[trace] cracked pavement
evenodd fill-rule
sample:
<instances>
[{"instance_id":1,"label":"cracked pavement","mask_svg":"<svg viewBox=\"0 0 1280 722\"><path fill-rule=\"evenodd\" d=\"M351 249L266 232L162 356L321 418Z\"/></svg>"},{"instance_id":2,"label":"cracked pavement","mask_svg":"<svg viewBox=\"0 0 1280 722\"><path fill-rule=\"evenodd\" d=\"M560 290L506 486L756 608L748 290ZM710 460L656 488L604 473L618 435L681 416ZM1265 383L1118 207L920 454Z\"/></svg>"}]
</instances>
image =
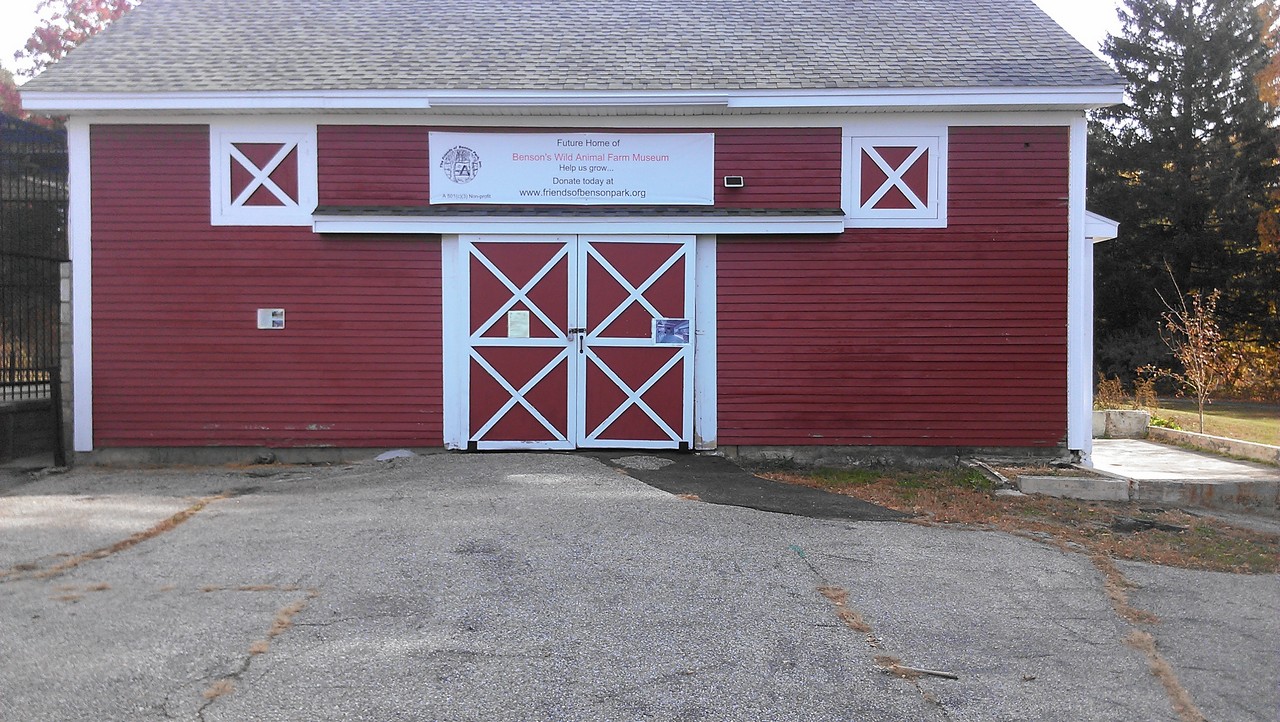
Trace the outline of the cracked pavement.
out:
<instances>
[{"instance_id":1,"label":"cracked pavement","mask_svg":"<svg viewBox=\"0 0 1280 722\"><path fill-rule=\"evenodd\" d=\"M1179 720L1143 654L1123 641L1136 627L1148 631L1208 720L1274 719L1280 706L1280 591L1275 576L1248 577L1121 563L1134 605L1161 616L1160 624L1134 625L1117 616L1103 590L1102 576L1087 557L1009 534L898 523L818 520L678 499L584 456L539 454L438 455L340 466L134 470L83 469L21 482L0 498L0 570L21 570L0 579L0 720L698 720ZM147 530L207 497L230 491L169 530L46 579L31 573ZM840 587L872 631L864 634L845 626L818 588ZM883 654L907 666L955 673L960 679L900 679L875 664Z\"/></svg>"}]
</instances>

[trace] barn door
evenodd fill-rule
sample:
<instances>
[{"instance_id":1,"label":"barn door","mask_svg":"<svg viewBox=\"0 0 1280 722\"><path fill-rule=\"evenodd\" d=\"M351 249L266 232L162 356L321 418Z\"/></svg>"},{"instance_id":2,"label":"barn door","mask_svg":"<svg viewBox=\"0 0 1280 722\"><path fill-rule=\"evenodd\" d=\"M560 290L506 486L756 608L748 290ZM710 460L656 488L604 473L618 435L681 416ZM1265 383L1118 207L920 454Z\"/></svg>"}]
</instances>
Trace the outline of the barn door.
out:
<instances>
[{"instance_id":1,"label":"barn door","mask_svg":"<svg viewBox=\"0 0 1280 722\"><path fill-rule=\"evenodd\" d=\"M502 237L478 236L460 240L468 285L468 355L466 370L468 446L481 449L570 449L575 447L574 390L577 385L577 359L572 353L573 291L577 280L575 236Z\"/></svg>"},{"instance_id":2,"label":"barn door","mask_svg":"<svg viewBox=\"0 0 1280 722\"><path fill-rule=\"evenodd\" d=\"M692 439L694 237L673 236L463 236L459 243L460 275L465 278L466 362L457 366L465 392L465 410L457 417L465 426L466 446L479 449L686 448Z\"/></svg>"},{"instance_id":3,"label":"barn door","mask_svg":"<svg viewBox=\"0 0 1280 722\"><path fill-rule=\"evenodd\" d=\"M579 236L579 305L583 338L580 351L578 446L598 448L688 448L692 437L694 265L694 238L690 236L651 236L609 237Z\"/></svg>"}]
</instances>

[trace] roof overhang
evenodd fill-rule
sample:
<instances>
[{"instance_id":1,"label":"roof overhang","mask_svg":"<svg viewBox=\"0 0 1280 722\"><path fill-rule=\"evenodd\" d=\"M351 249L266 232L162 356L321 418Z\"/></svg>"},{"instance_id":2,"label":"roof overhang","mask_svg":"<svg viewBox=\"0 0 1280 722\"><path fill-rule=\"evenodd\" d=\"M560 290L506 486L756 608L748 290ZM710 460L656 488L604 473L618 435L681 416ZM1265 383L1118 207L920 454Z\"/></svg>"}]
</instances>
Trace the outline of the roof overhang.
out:
<instances>
[{"instance_id":1,"label":"roof overhang","mask_svg":"<svg viewBox=\"0 0 1280 722\"><path fill-rule=\"evenodd\" d=\"M1085 215L1085 237L1095 244L1101 242L1114 239L1118 236L1119 222L1086 210Z\"/></svg>"},{"instance_id":2,"label":"roof overhang","mask_svg":"<svg viewBox=\"0 0 1280 722\"><path fill-rule=\"evenodd\" d=\"M902 88L847 90L628 91L470 90L357 90L161 92L59 92L32 90L21 92L25 110L57 115L109 112L233 113L238 112L364 112L481 113L501 110L510 113L542 114L570 109L579 114L593 110L603 113L668 114L674 109L685 114L722 114L740 112L877 112L901 110L1088 110L1123 102L1124 86L1090 87L1024 87Z\"/></svg>"}]
</instances>

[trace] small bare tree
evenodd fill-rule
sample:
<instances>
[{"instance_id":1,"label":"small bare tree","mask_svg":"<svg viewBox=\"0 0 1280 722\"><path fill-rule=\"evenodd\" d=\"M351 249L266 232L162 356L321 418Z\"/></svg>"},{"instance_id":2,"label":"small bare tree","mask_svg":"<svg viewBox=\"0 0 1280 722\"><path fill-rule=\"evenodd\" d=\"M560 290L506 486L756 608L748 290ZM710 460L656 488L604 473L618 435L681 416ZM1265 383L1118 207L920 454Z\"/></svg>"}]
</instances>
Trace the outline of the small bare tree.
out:
<instances>
[{"instance_id":1,"label":"small bare tree","mask_svg":"<svg viewBox=\"0 0 1280 722\"><path fill-rule=\"evenodd\" d=\"M1178 306L1171 305L1161 294L1160 298L1167 310L1162 315L1161 337L1183 369L1181 373L1170 370L1148 367L1144 370L1155 375L1169 378L1195 397L1197 402L1200 433L1204 433L1204 408L1213 394L1223 386L1228 375L1230 361L1221 333L1216 312L1220 291L1216 289L1206 295L1194 290L1183 296L1175 281L1175 289L1178 293Z\"/></svg>"}]
</instances>

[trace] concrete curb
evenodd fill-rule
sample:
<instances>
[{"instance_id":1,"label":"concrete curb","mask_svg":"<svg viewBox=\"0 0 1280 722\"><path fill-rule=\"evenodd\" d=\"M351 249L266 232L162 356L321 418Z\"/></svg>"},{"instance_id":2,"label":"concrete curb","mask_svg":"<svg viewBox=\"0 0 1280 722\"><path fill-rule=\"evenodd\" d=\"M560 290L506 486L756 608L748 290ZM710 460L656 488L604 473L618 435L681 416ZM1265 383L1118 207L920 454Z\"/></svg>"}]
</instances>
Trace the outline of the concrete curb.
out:
<instances>
[{"instance_id":1,"label":"concrete curb","mask_svg":"<svg viewBox=\"0 0 1280 722\"><path fill-rule=\"evenodd\" d=\"M1015 482L1022 493L1094 501L1137 501L1179 506L1188 506L1242 512L1280 518L1280 481L1238 481L1176 479L1160 480L1134 480L1110 474L1110 478L1055 476L1019 476Z\"/></svg>"},{"instance_id":2,"label":"concrete curb","mask_svg":"<svg viewBox=\"0 0 1280 722\"><path fill-rule=\"evenodd\" d=\"M1280 465L1280 446L1269 445L1186 431L1153 426L1147 429L1147 438L1152 441L1185 445L1225 455L1245 458L1272 464Z\"/></svg>"},{"instance_id":3,"label":"concrete curb","mask_svg":"<svg viewBox=\"0 0 1280 722\"><path fill-rule=\"evenodd\" d=\"M1236 481L1179 480L1145 480L1132 482L1132 500L1244 512L1280 518L1280 481Z\"/></svg>"},{"instance_id":4,"label":"concrete curb","mask_svg":"<svg viewBox=\"0 0 1280 722\"><path fill-rule=\"evenodd\" d=\"M1053 497L1100 501L1130 501L1130 482L1126 480L1096 477L1051 476L1019 476L1016 481L1020 491L1027 494L1040 494Z\"/></svg>"}]
</instances>

